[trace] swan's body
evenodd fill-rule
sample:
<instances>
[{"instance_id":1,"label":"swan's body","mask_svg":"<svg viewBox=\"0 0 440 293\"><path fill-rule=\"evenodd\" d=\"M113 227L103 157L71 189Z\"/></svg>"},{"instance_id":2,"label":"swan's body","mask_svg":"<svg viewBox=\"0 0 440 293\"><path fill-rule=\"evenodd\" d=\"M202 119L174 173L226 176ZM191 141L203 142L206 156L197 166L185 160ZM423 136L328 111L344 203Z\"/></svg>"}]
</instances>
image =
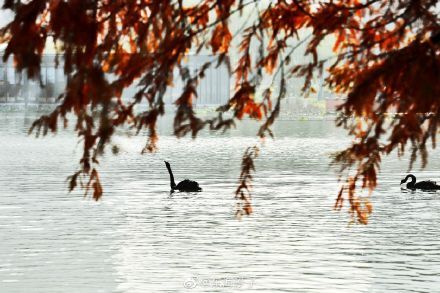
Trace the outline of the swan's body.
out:
<instances>
[{"instance_id":1,"label":"swan's body","mask_svg":"<svg viewBox=\"0 0 440 293\"><path fill-rule=\"evenodd\" d=\"M411 179L411 181L406 184L406 188L415 190L413 189L430 190L440 190L440 186L435 183L437 182L428 180L429 181L424 181L416 182L416 178L414 175L410 174L409 173L402 181L401 179L401 184L406 183L408 179Z\"/></svg>"},{"instance_id":2,"label":"swan's body","mask_svg":"<svg viewBox=\"0 0 440 293\"><path fill-rule=\"evenodd\" d=\"M194 181L186 179L180 182L176 185L175 183L173 174L169 163L165 161L166 166L168 170L170 177L170 182L171 192L172 192L176 190L183 192L198 192L202 191L202 189L196 181Z\"/></svg>"}]
</instances>

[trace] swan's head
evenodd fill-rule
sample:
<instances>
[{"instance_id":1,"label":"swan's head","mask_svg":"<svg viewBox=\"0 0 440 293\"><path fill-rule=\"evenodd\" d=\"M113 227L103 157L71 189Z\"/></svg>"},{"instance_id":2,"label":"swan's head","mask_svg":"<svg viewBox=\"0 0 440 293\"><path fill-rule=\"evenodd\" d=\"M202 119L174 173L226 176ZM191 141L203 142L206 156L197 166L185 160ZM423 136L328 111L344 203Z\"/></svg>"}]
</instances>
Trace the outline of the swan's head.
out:
<instances>
[{"instance_id":1,"label":"swan's head","mask_svg":"<svg viewBox=\"0 0 440 293\"><path fill-rule=\"evenodd\" d=\"M408 175L403 179L402 179L400 184L402 184L406 183L408 179L414 177L414 179L415 179L414 175L410 174Z\"/></svg>"},{"instance_id":2,"label":"swan's head","mask_svg":"<svg viewBox=\"0 0 440 293\"><path fill-rule=\"evenodd\" d=\"M170 166L169 162L165 161L164 161L166 166L169 167L170 167Z\"/></svg>"}]
</instances>

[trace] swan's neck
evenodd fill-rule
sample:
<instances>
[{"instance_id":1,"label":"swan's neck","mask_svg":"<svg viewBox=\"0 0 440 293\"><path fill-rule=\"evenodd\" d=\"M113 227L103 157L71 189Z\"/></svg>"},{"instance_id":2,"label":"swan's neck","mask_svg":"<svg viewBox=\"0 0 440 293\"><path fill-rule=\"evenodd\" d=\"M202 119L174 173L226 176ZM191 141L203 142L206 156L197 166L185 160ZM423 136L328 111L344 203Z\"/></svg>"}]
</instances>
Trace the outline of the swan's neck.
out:
<instances>
[{"instance_id":1,"label":"swan's neck","mask_svg":"<svg viewBox=\"0 0 440 293\"><path fill-rule=\"evenodd\" d=\"M416 177L413 175L409 175L408 174L407 179L411 179L411 181L407 183L407 187L411 187L415 185L416 181Z\"/></svg>"},{"instance_id":2,"label":"swan's neck","mask_svg":"<svg viewBox=\"0 0 440 293\"><path fill-rule=\"evenodd\" d=\"M171 168L169 164L166 164L166 166L168 170L170 177L170 185L171 189L175 189L176 187L176 186L173 174Z\"/></svg>"}]
</instances>

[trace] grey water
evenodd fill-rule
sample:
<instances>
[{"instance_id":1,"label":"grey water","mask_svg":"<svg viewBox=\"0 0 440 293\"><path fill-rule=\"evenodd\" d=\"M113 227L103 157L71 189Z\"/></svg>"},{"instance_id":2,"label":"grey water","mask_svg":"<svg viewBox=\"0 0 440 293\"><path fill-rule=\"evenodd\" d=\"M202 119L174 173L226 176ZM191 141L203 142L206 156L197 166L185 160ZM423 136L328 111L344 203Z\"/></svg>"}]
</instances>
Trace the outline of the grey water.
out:
<instances>
[{"instance_id":1,"label":"grey water","mask_svg":"<svg viewBox=\"0 0 440 293\"><path fill-rule=\"evenodd\" d=\"M117 156L108 151L101 159L99 169L105 193L101 201L96 202L79 190L68 194L66 178L77 170L81 147L75 134L70 129L38 139L25 135L36 115L4 114L0 115L0 292L307 292L436 292L440 286L440 193L403 192L399 184L408 167L408 158L397 159L395 153L384 159L377 189L371 196L374 209L368 225L348 225L350 218L346 208L339 212L332 209L339 187L336 174L329 166L330 154L347 146L351 140L344 131L335 127L333 121L279 121L275 127L276 140L266 139L257 160L253 188L253 215L237 220L234 216L234 195L240 170L240 160L244 150L258 142L254 135L256 127L246 121L227 134L203 134L196 140L186 138L178 140L171 135L171 123L166 120L160 124L159 150L154 154L139 154L146 141L145 135L128 137L122 130L112 141L121 149ZM170 161L177 180L196 179L203 188L202 193L169 193L169 179L164 163L165 159ZM425 170L413 170L419 179L440 179L439 151L430 153L430 163Z\"/></svg>"}]
</instances>

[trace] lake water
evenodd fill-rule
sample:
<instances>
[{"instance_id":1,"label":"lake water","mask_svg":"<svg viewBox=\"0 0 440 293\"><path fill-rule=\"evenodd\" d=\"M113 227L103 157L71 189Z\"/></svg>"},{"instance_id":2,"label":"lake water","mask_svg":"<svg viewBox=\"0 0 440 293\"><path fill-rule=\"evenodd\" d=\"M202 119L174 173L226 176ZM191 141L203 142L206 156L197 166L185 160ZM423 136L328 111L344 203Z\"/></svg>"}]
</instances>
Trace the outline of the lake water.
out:
<instances>
[{"instance_id":1,"label":"lake water","mask_svg":"<svg viewBox=\"0 0 440 293\"><path fill-rule=\"evenodd\" d=\"M406 193L401 191L399 184L407 169L407 159L397 160L395 154L384 161L378 188L373 195L374 212L368 225L348 225L349 216L346 210L338 212L332 210L338 187L336 174L328 166L330 153L341 149L350 142L344 131L335 128L331 121L280 121L276 127L277 140L267 140L256 163L253 198L254 214L239 221L234 218L234 194L240 169L240 160L245 148L256 143L252 126L244 125L226 135L203 135L195 141L188 139L177 140L169 134L167 121L162 123L158 154L139 155L146 137L129 137L119 133L114 140L122 150L116 157L109 152L101 160L100 171L106 194L99 203L84 197L81 190L68 193L65 178L76 170L81 148L72 132L65 131L39 139L26 136L26 131L36 115L4 114L0 115L0 292L333 292L437 292L440 287L440 193ZM177 181L187 178L197 180L203 188L203 192L195 194L169 193L169 179L163 159L170 160ZM413 171L422 179L440 179L439 151L430 154L432 160L424 171Z\"/></svg>"}]
</instances>

